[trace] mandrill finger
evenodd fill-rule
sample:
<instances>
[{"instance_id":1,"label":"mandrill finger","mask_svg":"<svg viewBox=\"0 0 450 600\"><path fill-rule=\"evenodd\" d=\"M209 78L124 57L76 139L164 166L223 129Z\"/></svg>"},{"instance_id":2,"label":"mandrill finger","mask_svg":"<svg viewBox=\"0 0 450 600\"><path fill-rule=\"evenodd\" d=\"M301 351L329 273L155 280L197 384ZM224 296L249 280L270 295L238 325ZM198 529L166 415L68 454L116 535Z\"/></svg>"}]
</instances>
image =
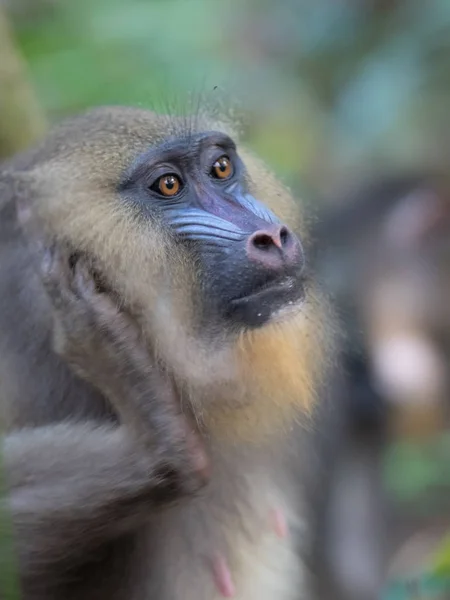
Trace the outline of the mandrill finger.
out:
<instances>
[{"instance_id":1,"label":"mandrill finger","mask_svg":"<svg viewBox=\"0 0 450 600\"><path fill-rule=\"evenodd\" d=\"M81 298L88 300L92 298L96 293L96 288L94 279L87 265L79 258L73 266L74 275L73 284L75 293Z\"/></svg>"},{"instance_id":2,"label":"mandrill finger","mask_svg":"<svg viewBox=\"0 0 450 600\"><path fill-rule=\"evenodd\" d=\"M68 300L67 296L70 288L70 281L68 269L64 254L54 245L49 246L42 246L42 253L40 257L40 271L41 279L46 291L50 298L55 308L60 308Z\"/></svg>"}]
</instances>

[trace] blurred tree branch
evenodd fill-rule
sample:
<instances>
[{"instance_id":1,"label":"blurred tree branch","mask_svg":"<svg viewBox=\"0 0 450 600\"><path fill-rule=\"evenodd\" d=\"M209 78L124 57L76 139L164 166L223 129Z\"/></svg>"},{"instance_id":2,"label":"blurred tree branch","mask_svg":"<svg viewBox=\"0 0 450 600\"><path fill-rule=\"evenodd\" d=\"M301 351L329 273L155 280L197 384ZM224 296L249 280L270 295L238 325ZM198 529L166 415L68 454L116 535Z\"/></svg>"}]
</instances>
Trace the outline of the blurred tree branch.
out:
<instances>
[{"instance_id":1,"label":"blurred tree branch","mask_svg":"<svg viewBox=\"0 0 450 600\"><path fill-rule=\"evenodd\" d=\"M0 160L22 150L42 135L46 128L46 121L33 90L27 78L25 63L16 44L4 10L0 6Z\"/></svg>"}]
</instances>

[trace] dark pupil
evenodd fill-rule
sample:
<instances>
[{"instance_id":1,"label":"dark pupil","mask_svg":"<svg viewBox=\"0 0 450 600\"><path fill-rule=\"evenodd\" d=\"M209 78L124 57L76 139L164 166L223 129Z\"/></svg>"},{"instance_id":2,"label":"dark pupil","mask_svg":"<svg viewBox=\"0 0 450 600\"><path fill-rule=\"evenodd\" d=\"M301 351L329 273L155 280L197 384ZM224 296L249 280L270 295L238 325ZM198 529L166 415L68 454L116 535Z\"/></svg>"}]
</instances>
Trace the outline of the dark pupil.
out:
<instances>
[{"instance_id":1,"label":"dark pupil","mask_svg":"<svg viewBox=\"0 0 450 600\"><path fill-rule=\"evenodd\" d=\"M174 188L176 183L175 178L173 177L168 177L167 179L166 177L165 183L166 187L170 190Z\"/></svg>"},{"instance_id":2,"label":"dark pupil","mask_svg":"<svg viewBox=\"0 0 450 600\"><path fill-rule=\"evenodd\" d=\"M219 162L219 167L222 172L226 171L228 165L228 161L225 159L221 159Z\"/></svg>"}]
</instances>

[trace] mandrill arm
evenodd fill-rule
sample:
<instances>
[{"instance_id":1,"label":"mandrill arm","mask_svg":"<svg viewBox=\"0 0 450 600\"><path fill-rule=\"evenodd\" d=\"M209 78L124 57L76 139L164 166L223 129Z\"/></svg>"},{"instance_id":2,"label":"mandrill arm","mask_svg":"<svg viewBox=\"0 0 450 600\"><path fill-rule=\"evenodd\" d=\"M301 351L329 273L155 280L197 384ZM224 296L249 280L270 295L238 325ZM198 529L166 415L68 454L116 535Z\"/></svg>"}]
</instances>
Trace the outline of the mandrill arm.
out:
<instances>
[{"instance_id":1,"label":"mandrill arm","mask_svg":"<svg viewBox=\"0 0 450 600\"><path fill-rule=\"evenodd\" d=\"M109 297L96 291L94 281L80 261L70 268L68 259L58 251L47 251L43 266L43 280L54 310L55 349L79 375L102 391L117 412L120 424L66 423L12 431L4 439L4 460L10 492L10 504L24 581L32 584L36 577L45 575L51 567L85 561L86 553L142 524L151 512L148 508L164 504L197 490L205 479L206 457L195 434L181 414L170 379L154 366L135 325L128 316L119 311Z\"/></svg>"}]
</instances>

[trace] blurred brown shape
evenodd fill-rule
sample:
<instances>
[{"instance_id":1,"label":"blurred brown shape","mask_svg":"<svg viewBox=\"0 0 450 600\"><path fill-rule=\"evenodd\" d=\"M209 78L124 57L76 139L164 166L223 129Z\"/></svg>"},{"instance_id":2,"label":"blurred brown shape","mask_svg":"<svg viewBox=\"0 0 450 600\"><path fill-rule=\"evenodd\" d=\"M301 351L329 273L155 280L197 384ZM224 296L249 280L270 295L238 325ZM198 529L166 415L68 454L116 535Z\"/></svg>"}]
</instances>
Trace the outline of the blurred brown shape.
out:
<instances>
[{"instance_id":1,"label":"blurred brown shape","mask_svg":"<svg viewBox=\"0 0 450 600\"><path fill-rule=\"evenodd\" d=\"M27 78L26 66L16 45L13 36L6 14L0 6L0 160L24 149L42 135L46 128L45 119L32 88Z\"/></svg>"},{"instance_id":2,"label":"blurred brown shape","mask_svg":"<svg viewBox=\"0 0 450 600\"><path fill-rule=\"evenodd\" d=\"M450 291L450 186L441 176L408 174L403 177L380 177L355 189L343 191L341 199L336 198L335 208L325 210L314 234L317 245L316 265L340 315L343 330L342 345L348 402L340 406L346 425L330 460L333 477L329 490L324 525L325 560L331 579L328 596L348 600L377 599L391 558L411 536L429 525L393 502L383 484L383 456L390 443L407 438L413 441L433 437L449 427Z\"/></svg>"}]
</instances>

